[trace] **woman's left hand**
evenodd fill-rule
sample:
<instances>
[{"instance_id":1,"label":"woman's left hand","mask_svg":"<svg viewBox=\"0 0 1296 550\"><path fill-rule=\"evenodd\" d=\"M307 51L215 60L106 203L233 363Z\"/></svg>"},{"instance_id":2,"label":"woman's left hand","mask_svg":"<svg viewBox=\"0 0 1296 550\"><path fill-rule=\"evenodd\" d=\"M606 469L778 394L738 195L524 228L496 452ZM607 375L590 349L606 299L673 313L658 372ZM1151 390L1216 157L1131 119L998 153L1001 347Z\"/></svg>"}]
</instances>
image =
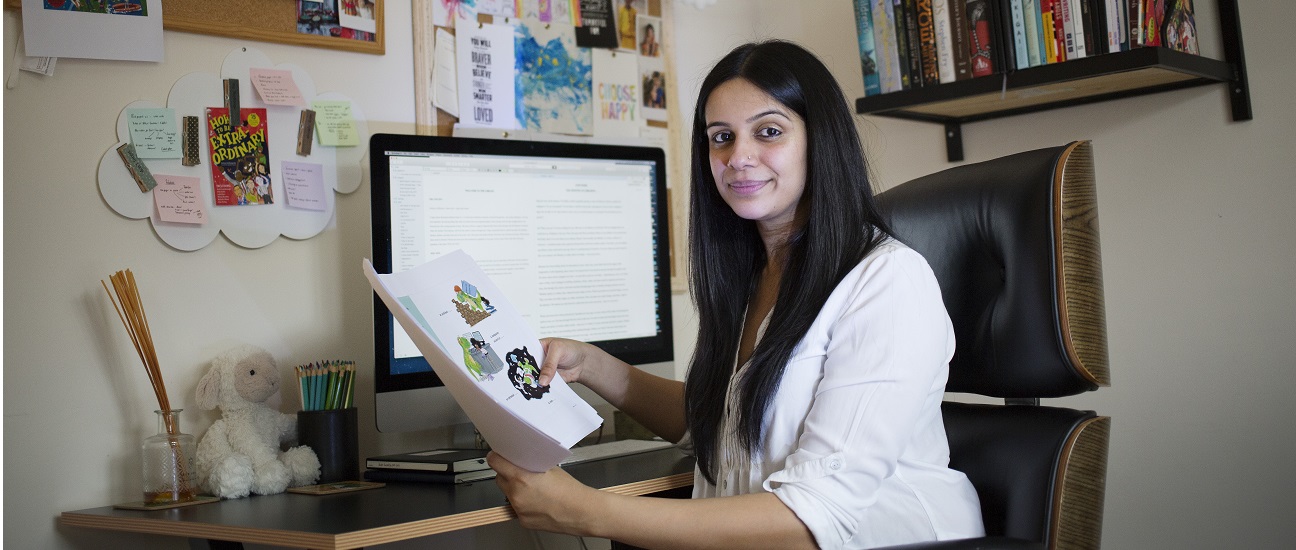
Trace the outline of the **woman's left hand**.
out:
<instances>
[{"instance_id":1,"label":"woman's left hand","mask_svg":"<svg viewBox=\"0 0 1296 550\"><path fill-rule=\"evenodd\" d=\"M505 495L524 528L584 536L594 535L591 520L598 515L590 512L598 509L598 503L604 493L582 484L560 468L555 467L544 473L534 473L518 467L493 451L487 455L488 464L497 473L496 482Z\"/></svg>"}]
</instances>

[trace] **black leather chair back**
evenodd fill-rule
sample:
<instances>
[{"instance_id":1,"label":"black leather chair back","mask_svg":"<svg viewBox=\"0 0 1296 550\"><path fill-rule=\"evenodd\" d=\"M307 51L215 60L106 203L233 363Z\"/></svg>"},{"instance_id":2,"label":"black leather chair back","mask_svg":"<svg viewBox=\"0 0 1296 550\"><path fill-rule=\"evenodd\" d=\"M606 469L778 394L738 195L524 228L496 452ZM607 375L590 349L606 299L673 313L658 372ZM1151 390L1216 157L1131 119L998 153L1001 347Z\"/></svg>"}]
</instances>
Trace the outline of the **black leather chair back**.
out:
<instances>
[{"instance_id":1,"label":"black leather chair back","mask_svg":"<svg viewBox=\"0 0 1296 550\"><path fill-rule=\"evenodd\" d=\"M988 536L1040 543L1047 548L1097 548L1100 539L1109 420L1090 411L1038 406L1038 399L1073 395L1109 385L1109 378L1092 152L1088 141L1022 153L989 161L959 166L902 184L878 196L898 238L922 254L934 269L957 337L947 390L1005 399L1010 405L981 405L947 402L942 406L951 448L951 466L967 474L978 490Z\"/></svg>"}]
</instances>

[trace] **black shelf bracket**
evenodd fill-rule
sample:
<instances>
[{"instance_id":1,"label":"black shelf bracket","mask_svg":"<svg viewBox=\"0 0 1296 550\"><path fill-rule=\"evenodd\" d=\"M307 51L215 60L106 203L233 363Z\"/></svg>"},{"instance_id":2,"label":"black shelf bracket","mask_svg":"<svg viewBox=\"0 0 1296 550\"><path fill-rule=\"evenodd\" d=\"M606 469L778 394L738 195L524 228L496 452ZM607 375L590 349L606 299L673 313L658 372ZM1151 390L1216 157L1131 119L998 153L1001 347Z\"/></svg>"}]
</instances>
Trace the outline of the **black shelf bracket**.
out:
<instances>
[{"instance_id":1,"label":"black shelf bracket","mask_svg":"<svg viewBox=\"0 0 1296 550\"><path fill-rule=\"evenodd\" d=\"M964 158L961 129L961 123L957 121L950 121L945 123L944 129L947 154L947 160L950 162L962 162Z\"/></svg>"},{"instance_id":2,"label":"black shelf bracket","mask_svg":"<svg viewBox=\"0 0 1296 550\"><path fill-rule=\"evenodd\" d=\"M1225 61L1232 67L1233 77L1229 84L1229 97L1234 121L1245 121L1253 119L1242 37L1241 23L1237 0L1218 0L1217 5L1223 42Z\"/></svg>"}]
</instances>

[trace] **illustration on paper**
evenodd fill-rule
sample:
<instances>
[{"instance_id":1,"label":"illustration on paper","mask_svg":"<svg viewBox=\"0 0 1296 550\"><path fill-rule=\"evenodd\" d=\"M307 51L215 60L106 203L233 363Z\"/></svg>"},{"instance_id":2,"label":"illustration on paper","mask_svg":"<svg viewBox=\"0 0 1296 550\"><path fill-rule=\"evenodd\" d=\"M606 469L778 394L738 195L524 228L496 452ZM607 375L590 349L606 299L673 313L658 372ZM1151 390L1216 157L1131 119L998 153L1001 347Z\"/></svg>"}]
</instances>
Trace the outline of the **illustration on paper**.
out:
<instances>
[{"instance_id":1,"label":"illustration on paper","mask_svg":"<svg viewBox=\"0 0 1296 550\"><path fill-rule=\"evenodd\" d=\"M592 75L592 56L589 50L576 47L574 31L570 26L531 27L525 24L516 26L515 42L516 70L516 114L519 124L528 130L549 133L589 135L593 129Z\"/></svg>"},{"instance_id":2,"label":"illustration on paper","mask_svg":"<svg viewBox=\"0 0 1296 550\"><path fill-rule=\"evenodd\" d=\"M73 11L91 13L130 15L147 17L147 0L106 1L102 0L44 0L44 10Z\"/></svg>"},{"instance_id":3,"label":"illustration on paper","mask_svg":"<svg viewBox=\"0 0 1296 550\"><path fill-rule=\"evenodd\" d=\"M494 379L494 374L503 370L504 364L496 353L480 332L475 331L458 337L458 342L462 350L465 366L473 377L478 381L488 381Z\"/></svg>"},{"instance_id":4,"label":"illustration on paper","mask_svg":"<svg viewBox=\"0 0 1296 550\"><path fill-rule=\"evenodd\" d=\"M487 298L481 295L477 287L466 281L462 281L459 285L454 286L455 295L452 301L459 314L469 326L474 326L494 313L495 309Z\"/></svg>"},{"instance_id":5,"label":"illustration on paper","mask_svg":"<svg viewBox=\"0 0 1296 550\"><path fill-rule=\"evenodd\" d=\"M541 398L551 390L549 386L541 386L538 381L540 368L536 360L525 347L515 349L506 354L505 359L509 366L508 376L514 387L528 400Z\"/></svg>"}]
</instances>

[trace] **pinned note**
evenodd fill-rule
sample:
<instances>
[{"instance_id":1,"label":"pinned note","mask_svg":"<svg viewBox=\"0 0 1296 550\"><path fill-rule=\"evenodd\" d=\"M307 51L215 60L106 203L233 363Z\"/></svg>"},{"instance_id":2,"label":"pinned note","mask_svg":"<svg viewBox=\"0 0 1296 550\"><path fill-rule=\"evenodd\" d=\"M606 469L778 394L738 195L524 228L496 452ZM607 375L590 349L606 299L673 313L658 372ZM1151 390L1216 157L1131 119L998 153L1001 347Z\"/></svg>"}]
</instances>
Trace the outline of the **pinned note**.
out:
<instances>
[{"instance_id":1,"label":"pinned note","mask_svg":"<svg viewBox=\"0 0 1296 550\"><path fill-rule=\"evenodd\" d=\"M173 108L140 108L126 110L129 131L136 155L140 158L181 158L180 139Z\"/></svg>"},{"instance_id":2,"label":"pinned note","mask_svg":"<svg viewBox=\"0 0 1296 550\"><path fill-rule=\"evenodd\" d=\"M315 121L320 143L326 146L358 146L360 141L355 121L352 115L350 102L337 100L317 100L312 102L311 107L316 113Z\"/></svg>"},{"instance_id":3,"label":"pinned note","mask_svg":"<svg viewBox=\"0 0 1296 550\"><path fill-rule=\"evenodd\" d=\"M319 164L285 161L281 163L282 179L289 207L318 211L326 211L325 194L323 179L323 167Z\"/></svg>"},{"instance_id":4,"label":"pinned note","mask_svg":"<svg viewBox=\"0 0 1296 550\"><path fill-rule=\"evenodd\" d=\"M273 105L305 106L306 102L294 79L291 71L287 70L260 68L250 68L250 76L253 86L266 104Z\"/></svg>"},{"instance_id":5,"label":"pinned note","mask_svg":"<svg viewBox=\"0 0 1296 550\"><path fill-rule=\"evenodd\" d=\"M164 222L173 223L195 224L200 225L206 223L207 215L200 190L200 178L192 177L157 174L158 185L153 191L154 202L158 219Z\"/></svg>"}]
</instances>

